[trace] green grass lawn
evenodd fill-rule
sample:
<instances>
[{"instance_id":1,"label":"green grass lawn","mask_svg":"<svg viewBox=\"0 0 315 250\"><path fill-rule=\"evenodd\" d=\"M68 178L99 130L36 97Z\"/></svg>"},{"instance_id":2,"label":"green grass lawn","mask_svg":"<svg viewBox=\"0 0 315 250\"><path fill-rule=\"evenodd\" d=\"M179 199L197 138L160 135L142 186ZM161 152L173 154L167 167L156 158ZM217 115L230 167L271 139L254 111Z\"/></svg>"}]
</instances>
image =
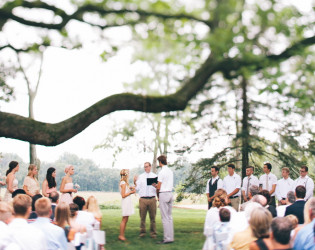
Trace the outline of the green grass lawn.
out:
<instances>
[{"instance_id":1,"label":"green grass lawn","mask_svg":"<svg viewBox=\"0 0 315 250\"><path fill-rule=\"evenodd\" d=\"M115 249L146 249L144 250L153 249L202 249L203 244L205 239L203 235L203 227L206 214L207 211L201 210L182 209L174 208L173 211L173 216L175 236L175 242L171 244L161 245L156 244L157 241L163 240L163 229L159 209L157 213L156 220L157 231L158 235L157 239L151 239L149 235L149 231L147 231L147 236L143 238L139 238L139 232L140 218L138 209L135 209L135 214L129 217L125 235L128 241L124 242L118 241L119 229L121 218L121 209L110 209L102 210L103 214L102 229L106 231L106 250ZM146 226L149 230L149 217L147 214Z\"/></svg>"}]
</instances>

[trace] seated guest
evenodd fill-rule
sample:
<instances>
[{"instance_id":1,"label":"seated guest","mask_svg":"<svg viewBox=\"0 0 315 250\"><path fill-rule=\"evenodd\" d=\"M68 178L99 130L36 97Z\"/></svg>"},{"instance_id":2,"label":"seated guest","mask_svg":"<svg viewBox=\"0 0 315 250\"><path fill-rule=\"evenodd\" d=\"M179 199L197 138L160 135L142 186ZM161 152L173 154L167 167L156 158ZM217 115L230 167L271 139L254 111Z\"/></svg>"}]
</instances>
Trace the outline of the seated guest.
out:
<instances>
[{"instance_id":1,"label":"seated guest","mask_svg":"<svg viewBox=\"0 0 315 250\"><path fill-rule=\"evenodd\" d=\"M32 200L29 195L23 194L19 194L13 198L13 208L15 217L9 225L9 229L14 232L12 236L14 241L22 248L20 249L38 250L47 249L47 246L45 236L43 232L37 228L32 224L27 224L27 219L31 212L31 206Z\"/></svg>"},{"instance_id":2,"label":"seated guest","mask_svg":"<svg viewBox=\"0 0 315 250\"><path fill-rule=\"evenodd\" d=\"M294 242L294 248L295 250L306 249L314 249L314 244L315 224L315 197L311 197L313 198L309 199L310 203L308 213L309 211L309 216L312 222L308 224L303 227L298 233Z\"/></svg>"},{"instance_id":3,"label":"seated guest","mask_svg":"<svg viewBox=\"0 0 315 250\"><path fill-rule=\"evenodd\" d=\"M305 187L300 185L296 187L295 192L296 199L295 203L294 203L286 208L285 215L286 216L290 214L296 215L299 221L299 224L303 224L304 222L304 217L303 212L305 204L304 198L305 198L306 191Z\"/></svg>"},{"instance_id":4,"label":"seated guest","mask_svg":"<svg viewBox=\"0 0 315 250\"><path fill-rule=\"evenodd\" d=\"M96 229L100 229L101 225L102 218L102 214L99 208L98 202L94 196L90 196L88 199L86 204L86 208L87 212L89 212L93 214L95 219L99 222L98 227L100 227Z\"/></svg>"},{"instance_id":5,"label":"seated guest","mask_svg":"<svg viewBox=\"0 0 315 250\"><path fill-rule=\"evenodd\" d=\"M240 232L236 232L233 237L229 247L232 249L239 250L248 250L249 248L250 243L258 239L253 235L253 233L251 228L248 224L248 227L244 230ZM249 222L251 213L254 209L261 207L262 207L259 203L251 201L246 207L244 213L245 211L245 217L248 222ZM262 196L264 203L266 202L264 197ZM257 195L253 197L254 199Z\"/></svg>"},{"instance_id":6,"label":"seated guest","mask_svg":"<svg viewBox=\"0 0 315 250\"><path fill-rule=\"evenodd\" d=\"M295 195L293 191L289 191L287 194L286 203L287 204L279 206L276 208L277 212L277 217L284 217L285 212L287 207L290 205L292 205L295 201L296 200Z\"/></svg>"},{"instance_id":7,"label":"seated guest","mask_svg":"<svg viewBox=\"0 0 315 250\"><path fill-rule=\"evenodd\" d=\"M86 232L86 227L84 225L77 223L77 217L79 209L78 205L74 203L70 203L72 204L69 204L70 214L70 227L74 229L78 232L82 233Z\"/></svg>"},{"instance_id":8,"label":"seated guest","mask_svg":"<svg viewBox=\"0 0 315 250\"><path fill-rule=\"evenodd\" d=\"M267 190L261 190L259 193L259 194L264 196L267 200L267 204L264 207L269 210L270 213L272 214L273 218L277 217L277 212L276 208L272 205L268 205L271 203L271 196L269 191Z\"/></svg>"},{"instance_id":9,"label":"seated guest","mask_svg":"<svg viewBox=\"0 0 315 250\"><path fill-rule=\"evenodd\" d=\"M265 208L257 208L251 212L249 223L252 231L253 232L253 236L257 238L257 240L251 243L249 247L250 250L269 249L273 249L271 243L269 239L269 230L271 225L272 217L271 213Z\"/></svg>"},{"instance_id":10,"label":"seated guest","mask_svg":"<svg viewBox=\"0 0 315 250\"><path fill-rule=\"evenodd\" d=\"M251 185L253 186L250 186L248 193L248 199L249 199L248 201L243 203L242 205L241 203L240 210L241 211L245 211L246 204L247 206L251 201L252 198L259 193L259 186L255 185Z\"/></svg>"},{"instance_id":11,"label":"seated guest","mask_svg":"<svg viewBox=\"0 0 315 250\"><path fill-rule=\"evenodd\" d=\"M49 192L49 199L51 200L51 204L52 212L50 219L53 220L54 220L55 216L55 209L59 201L59 196L58 192L54 191L53 190L50 194Z\"/></svg>"},{"instance_id":12,"label":"seated guest","mask_svg":"<svg viewBox=\"0 0 315 250\"><path fill-rule=\"evenodd\" d=\"M16 189L14 192L13 190L12 197L13 198L19 194L26 194L25 190L21 189Z\"/></svg>"},{"instance_id":13,"label":"seated guest","mask_svg":"<svg viewBox=\"0 0 315 250\"><path fill-rule=\"evenodd\" d=\"M11 206L6 202L0 202L0 249L20 249L18 245L14 243L11 230L9 230L8 224L12 221L13 217L12 212L13 214L13 210Z\"/></svg>"},{"instance_id":14,"label":"seated guest","mask_svg":"<svg viewBox=\"0 0 315 250\"><path fill-rule=\"evenodd\" d=\"M290 242L292 226L291 221L286 217L280 217L278 218L274 218L272 221L271 226L270 241L273 247L272 249L291 249L290 246Z\"/></svg>"},{"instance_id":15,"label":"seated guest","mask_svg":"<svg viewBox=\"0 0 315 250\"><path fill-rule=\"evenodd\" d=\"M31 223L35 221L37 217L38 217L36 212L35 209L35 202L39 199L43 197L41 194L37 194L33 196L32 199L32 211L27 221L29 222L27 223Z\"/></svg>"},{"instance_id":16,"label":"seated guest","mask_svg":"<svg viewBox=\"0 0 315 250\"><path fill-rule=\"evenodd\" d=\"M255 202L259 204L263 207L267 204L267 200L264 196L257 194L259 195L255 195L251 200L251 202Z\"/></svg>"},{"instance_id":17,"label":"seated guest","mask_svg":"<svg viewBox=\"0 0 315 250\"><path fill-rule=\"evenodd\" d=\"M64 229L67 240L70 241L74 239L72 238L71 240L69 237L69 233L71 228L70 225L70 210L69 205L63 202L59 203L61 204L58 204L55 210L55 224L63 229Z\"/></svg>"},{"instance_id":18,"label":"seated guest","mask_svg":"<svg viewBox=\"0 0 315 250\"><path fill-rule=\"evenodd\" d=\"M94 225L96 221L93 214L89 212L83 210L84 206L85 206L85 202L84 198L80 196L76 196L73 200L73 203L77 204L79 209L78 213L77 211L77 216L76 220L77 224L83 225L88 229L93 229Z\"/></svg>"},{"instance_id":19,"label":"seated guest","mask_svg":"<svg viewBox=\"0 0 315 250\"><path fill-rule=\"evenodd\" d=\"M231 240L230 235L231 237L231 228L229 224L231 214L229 210L225 208L220 208L219 213L220 222L215 225L214 227L213 240L215 248L216 249L226 249Z\"/></svg>"},{"instance_id":20,"label":"seated guest","mask_svg":"<svg viewBox=\"0 0 315 250\"><path fill-rule=\"evenodd\" d=\"M39 199L35 202L35 210L38 216L37 220L31 225L33 225L42 231L45 235L47 245L47 249L62 249L67 250L67 240L63 229L51 223L50 218L51 212L51 202L48 198L44 197Z\"/></svg>"}]
</instances>

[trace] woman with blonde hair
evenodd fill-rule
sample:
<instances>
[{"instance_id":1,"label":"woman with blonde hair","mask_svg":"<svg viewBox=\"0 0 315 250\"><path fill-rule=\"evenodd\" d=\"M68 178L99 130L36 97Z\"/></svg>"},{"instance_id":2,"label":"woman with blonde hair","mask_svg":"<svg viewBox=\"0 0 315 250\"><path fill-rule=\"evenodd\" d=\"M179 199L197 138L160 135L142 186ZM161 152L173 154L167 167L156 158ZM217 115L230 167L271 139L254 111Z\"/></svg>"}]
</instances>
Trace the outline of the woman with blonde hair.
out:
<instances>
[{"instance_id":1,"label":"woman with blonde hair","mask_svg":"<svg viewBox=\"0 0 315 250\"><path fill-rule=\"evenodd\" d=\"M124 169L120 171L121 180L120 178L120 180L119 187L122 198L121 209L122 207L122 220L120 226L120 233L118 239L122 241L126 241L125 235L125 231L129 216L133 214L134 214L134 209L130 195L135 193L136 192L134 187L129 187L128 178L129 180L129 171L128 169Z\"/></svg>"},{"instance_id":2,"label":"woman with blonde hair","mask_svg":"<svg viewBox=\"0 0 315 250\"><path fill-rule=\"evenodd\" d=\"M269 239L268 240L269 236L271 224L273 218L271 214L267 209L263 207L261 207L254 209L251 213L249 223L251 229L253 234L253 236L257 238L257 240L251 243L249 249L252 250L265 250L272 249L272 245Z\"/></svg>"},{"instance_id":3,"label":"woman with blonde hair","mask_svg":"<svg viewBox=\"0 0 315 250\"><path fill-rule=\"evenodd\" d=\"M87 200L86 207L87 212L89 212L93 214L96 220L100 223L99 226L100 227L101 227L102 215L101 210L100 212L99 206L97 200L94 196L90 196Z\"/></svg>"},{"instance_id":4,"label":"woman with blonde hair","mask_svg":"<svg viewBox=\"0 0 315 250\"><path fill-rule=\"evenodd\" d=\"M74 173L74 167L70 165L68 166L66 166L64 171L66 175L62 178L62 181L60 187L60 192L62 193L59 202L65 202L65 203L69 204L73 203L72 192L76 193L78 189L74 189L74 185L71 177Z\"/></svg>"},{"instance_id":5,"label":"woman with blonde hair","mask_svg":"<svg viewBox=\"0 0 315 250\"><path fill-rule=\"evenodd\" d=\"M30 164L28 168L28 173L24 180L23 186L24 192L25 190L26 194L32 197L35 195L40 193L40 187L39 183L37 179L37 173L38 175L37 166L34 164Z\"/></svg>"}]
</instances>

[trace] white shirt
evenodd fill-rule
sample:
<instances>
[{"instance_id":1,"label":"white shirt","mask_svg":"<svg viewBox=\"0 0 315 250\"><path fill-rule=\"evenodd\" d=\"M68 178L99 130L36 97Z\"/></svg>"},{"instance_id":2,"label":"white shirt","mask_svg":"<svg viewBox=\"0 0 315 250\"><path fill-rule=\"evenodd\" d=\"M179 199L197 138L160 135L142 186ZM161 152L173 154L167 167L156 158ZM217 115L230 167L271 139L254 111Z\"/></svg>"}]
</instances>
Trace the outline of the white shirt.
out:
<instances>
[{"instance_id":1,"label":"white shirt","mask_svg":"<svg viewBox=\"0 0 315 250\"><path fill-rule=\"evenodd\" d=\"M8 250L6 249L15 250L19 250L21 249L14 241L12 236L13 234L9 228L8 225L1 221L0 222L0 249L3 250Z\"/></svg>"},{"instance_id":2,"label":"white shirt","mask_svg":"<svg viewBox=\"0 0 315 250\"><path fill-rule=\"evenodd\" d=\"M245 191L245 195L248 196L247 190L248 192L250 191L250 187L253 185L255 185L259 187L259 181L257 177L253 175L249 176L247 176L243 178L243 181L242 190ZM249 181L249 186L248 184Z\"/></svg>"},{"instance_id":3,"label":"white shirt","mask_svg":"<svg viewBox=\"0 0 315 250\"><path fill-rule=\"evenodd\" d=\"M225 191L226 189L227 194L229 194L231 193L237 188L240 190L235 194L232 196L240 196L241 192L241 178L238 174L234 173L232 176L228 175L223 179L224 187Z\"/></svg>"},{"instance_id":4,"label":"white shirt","mask_svg":"<svg viewBox=\"0 0 315 250\"><path fill-rule=\"evenodd\" d=\"M173 190L173 172L169 169L167 165L164 165L158 175L158 182L161 182L160 192L169 192Z\"/></svg>"},{"instance_id":5,"label":"white shirt","mask_svg":"<svg viewBox=\"0 0 315 250\"><path fill-rule=\"evenodd\" d=\"M218 179L219 179L217 183L217 189L223 189L223 182L219 177L219 176L214 177L216 178L212 178L212 184ZM209 193L209 185L211 178L207 181L206 189L206 193Z\"/></svg>"},{"instance_id":6,"label":"white shirt","mask_svg":"<svg viewBox=\"0 0 315 250\"><path fill-rule=\"evenodd\" d=\"M283 198L287 198L287 193L290 191L294 191L294 187L295 183L289 176L287 179L281 178L283 179L278 180L276 188L276 197L279 201L283 199Z\"/></svg>"},{"instance_id":7,"label":"white shirt","mask_svg":"<svg viewBox=\"0 0 315 250\"><path fill-rule=\"evenodd\" d=\"M154 178L158 176L154 173L150 172L150 173L145 172L140 175L139 176L137 181L136 182L136 189L138 192L140 197L151 197L156 196L156 189L154 186L150 185L148 187L147 182L147 178Z\"/></svg>"},{"instance_id":8,"label":"white shirt","mask_svg":"<svg viewBox=\"0 0 315 250\"><path fill-rule=\"evenodd\" d=\"M9 225L9 229L13 232L12 236L14 241L24 250L46 250L47 248L45 236L41 230L32 225L27 223L27 220L19 218L15 218Z\"/></svg>"},{"instance_id":9,"label":"white shirt","mask_svg":"<svg viewBox=\"0 0 315 250\"><path fill-rule=\"evenodd\" d=\"M80 225L84 225L87 229L93 229L94 225L96 221L95 217L94 216L91 212L83 211L78 211L77 215L76 220L75 222Z\"/></svg>"},{"instance_id":10,"label":"white shirt","mask_svg":"<svg viewBox=\"0 0 315 250\"><path fill-rule=\"evenodd\" d=\"M277 217L284 217L286 209L289 205L280 205L282 206L278 206L276 207L277 213Z\"/></svg>"},{"instance_id":11,"label":"white shirt","mask_svg":"<svg viewBox=\"0 0 315 250\"><path fill-rule=\"evenodd\" d=\"M272 186L277 184L277 177L273 174L270 172L267 176L267 174L262 175L259 179L260 185L262 185L262 189L265 190L271 191L272 190ZM268 187L266 187L266 178L268 178ZM271 194L271 196L275 196L275 192Z\"/></svg>"},{"instance_id":12,"label":"white shirt","mask_svg":"<svg viewBox=\"0 0 315 250\"><path fill-rule=\"evenodd\" d=\"M295 180L295 184L294 189L294 191L296 187L300 185L304 186L306 189L306 194L304 200L307 200L313 197L314 185L313 179L306 175L303 179L301 176L297 179Z\"/></svg>"}]
</instances>

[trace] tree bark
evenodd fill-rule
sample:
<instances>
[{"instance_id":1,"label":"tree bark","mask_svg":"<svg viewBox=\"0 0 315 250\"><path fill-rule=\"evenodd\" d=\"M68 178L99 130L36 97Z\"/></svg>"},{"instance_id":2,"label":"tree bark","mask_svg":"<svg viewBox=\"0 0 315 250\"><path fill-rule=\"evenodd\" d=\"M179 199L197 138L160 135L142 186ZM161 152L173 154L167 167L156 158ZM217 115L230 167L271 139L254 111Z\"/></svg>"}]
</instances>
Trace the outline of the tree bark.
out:
<instances>
[{"instance_id":1,"label":"tree bark","mask_svg":"<svg viewBox=\"0 0 315 250\"><path fill-rule=\"evenodd\" d=\"M243 74L242 82L241 80L242 94L242 99L243 103L242 104L242 111L243 115L242 120L242 133L241 131L242 139L242 180L246 175L246 167L248 166L249 162L249 135L250 137L249 128L249 105L247 97L247 84L248 86L247 80Z\"/></svg>"}]
</instances>

